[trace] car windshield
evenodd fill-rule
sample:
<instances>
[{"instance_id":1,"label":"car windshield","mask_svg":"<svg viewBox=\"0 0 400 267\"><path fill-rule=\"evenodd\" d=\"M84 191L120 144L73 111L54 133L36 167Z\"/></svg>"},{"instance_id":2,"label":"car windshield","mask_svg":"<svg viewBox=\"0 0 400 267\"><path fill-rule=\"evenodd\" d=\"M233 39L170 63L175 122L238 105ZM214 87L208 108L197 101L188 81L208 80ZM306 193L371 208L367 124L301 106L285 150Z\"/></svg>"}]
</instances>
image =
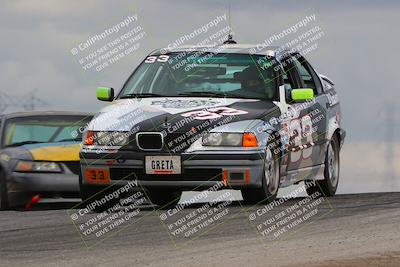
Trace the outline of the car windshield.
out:
<instances>
[{"instance_id":1,"label":"car windshield","mask_svg":"<svg viewBox=\"0 0 400 267\"><path fill-rule=\"evenodd\" d=\"M169 96L189 96L223 97L252 98L273 100L277 98L276 74L270 60L261 55L237 54L219 54L192 52L183 52L160 55L148 56L144 61L131 76L125 84L118 98Z\"/></svg>"},{"instance_id":2,"label":"car windshield","mask_svg":"<svg viewBox=\"0 0 400 267\"><path fill-rule=\"evenodd\" d=\"M82 133L85 127L92 117L85 116L78 116L52 115L48 116L42 115L44 116L36 116L7 119L5 127L5 131L3 135L3 147L17 146L27 144L50 142L77 141L81 141L82 137Z\"/></svg>"}]
</instances>

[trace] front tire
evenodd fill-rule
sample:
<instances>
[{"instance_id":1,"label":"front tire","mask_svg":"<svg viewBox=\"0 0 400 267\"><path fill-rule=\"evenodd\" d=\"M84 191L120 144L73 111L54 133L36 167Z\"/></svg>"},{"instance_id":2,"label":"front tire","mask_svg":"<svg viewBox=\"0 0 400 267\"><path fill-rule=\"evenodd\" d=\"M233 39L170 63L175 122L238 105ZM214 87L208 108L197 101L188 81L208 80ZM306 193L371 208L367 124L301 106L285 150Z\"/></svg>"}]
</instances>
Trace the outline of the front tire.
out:
<instances>
[{"instance_id":1,"label":"front tire","mask_svg":"<svg viewBox=\"0 0 400 267\"><path fill-rule=\"evenodd\" d=\"M279 187L280 179L280 159L278 155L273 156L271 149L267 148L265 153L264 164L264 168L262 180L262 187L254 189L244 189L241 191L244 203L248 204L269 203L276 199Z\"/></svg>"},{"instance_id":2,"label":"front tire","mask_svg":"<svg viewBox=\"0 0 400 267\"><path fill-rule=\"evenodd\" d=\"M163 189L149 189L147 192L149 198L152 203L161 207L162 208L172 208L176 206L180 200L182 193L182 191L171 190Z\"/></svg>"},{"instance_id":3,"label":"front tire","mask_svg":"<svg viewBox=\"0 0 400 267\"><path fill-rule=\"evenodd\" d=\"M99 189L83 185L83 186L80 187L80 194L82 199L82 203L81 204L84 208L87 204L96 202L97 199L97 201L101 201L107 195L113 192L109 191L111 190L103 189ZM120 199L118 198L114 198L107 201L99 206L95 206L93 209L94 212L104 212L118 204Z\"/></svg>"},{"instance_id":4,"label":"front tire","mask_svg":"<svg viewBox=\"0 0 400 267\"><path fill-rule=\"evenodd\" d=\"M318 192L327 197L334 196L337 190L339 179L340 163L339 150L339 143L338 136L334 135L328 146L325 156L324 180L320 180L316 181L315 185L309 181L305 181L306 187L307 192L310 196L316 192Z\"/></svg>"},{"instance_id":5,"label":"front tire","mask_svg":"<svg viewBox=\"0 0 400 267\"><path fill-rule=\"evenodd\" d=\"M11 207L9 205L8 192L6 180L6 178L3 171L0 171L0 210L7 210Z\"/></svg>"},{"instance_id":6,"label":"front tire","mask_svg":"<svg viewBox=\"0 0 400 267\"><path fill-rule=\"evenodd\" d=\"M106 189L100 188L96 188L95 186L91 186L84 184L83 185L81 173L79 176L80 195L82 200L80 207L84 208L87 204L102 200L106 195L112 193L111 191ZM103 212L113 207L119 202L119 198L114 198L109 200L105 203L99 206L95 206L93 209L94 212Z\"/></svg>"}]
</instances>

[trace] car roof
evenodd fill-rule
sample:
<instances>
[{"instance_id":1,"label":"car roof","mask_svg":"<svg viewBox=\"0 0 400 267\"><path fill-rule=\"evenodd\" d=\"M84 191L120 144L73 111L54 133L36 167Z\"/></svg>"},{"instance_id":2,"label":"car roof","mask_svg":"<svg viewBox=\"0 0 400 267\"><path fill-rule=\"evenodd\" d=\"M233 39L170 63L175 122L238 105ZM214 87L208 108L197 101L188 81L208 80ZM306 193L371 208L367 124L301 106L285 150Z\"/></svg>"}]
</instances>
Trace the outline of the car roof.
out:
<instances>
[{"instance_id":1,"label":"car roof","mask_svg":"<svg viewBox=\"0 0 400 267\"><path fill-rule=\"evenodd\" d=\"M26 112L16 112L5 114L0 115L0 118L7 118L5 119L22 117L39 116L86 116L90 117L94 115L93 114L85 112L62 111L61 111L30 111Z\"/></svg>"},{"instance_id":2,"label":"car roof","mask_svg":"<svg viewBox=\"0 0 400 267\"><path fill-rule=\"evenodd\" d=\"M274 56L280 47L278 46L264 46L260 44L225 44L217 46L211 45L204 45L200 46L196 45L188 45L171 48L165 48L157 49L151 52L150 55L155 55L171 53L196 51L209 52L214 52L217 48L219 53L245 54L250 54L248 53L263 55L267 55ZM282 50L283 52L288 50Z\"/></svg>"}]
</instances>

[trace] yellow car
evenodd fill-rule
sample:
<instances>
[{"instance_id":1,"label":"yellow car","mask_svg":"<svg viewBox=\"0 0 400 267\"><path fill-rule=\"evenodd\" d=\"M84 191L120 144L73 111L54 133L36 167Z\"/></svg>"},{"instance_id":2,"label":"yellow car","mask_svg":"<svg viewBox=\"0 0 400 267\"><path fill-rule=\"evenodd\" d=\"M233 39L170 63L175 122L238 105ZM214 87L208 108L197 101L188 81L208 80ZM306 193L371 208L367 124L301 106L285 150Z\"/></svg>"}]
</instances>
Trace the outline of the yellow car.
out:
<instances>
[{"instance_id":1,"label":"yellow car","mask_svg":"<svg viewBox=\"0 0 400 267\"><path fill-rule=\"evenodd\" d=\"M87 124L93 117L89 114L83 113L47 111L49 112L33 112L15 113L1 116L0 161L0 209L4 210L26 204L35 194L44 197L79 197L79 183L78 178L80 166L79 161L79 153L82 134Z\"/></svg>"}]
</instances>

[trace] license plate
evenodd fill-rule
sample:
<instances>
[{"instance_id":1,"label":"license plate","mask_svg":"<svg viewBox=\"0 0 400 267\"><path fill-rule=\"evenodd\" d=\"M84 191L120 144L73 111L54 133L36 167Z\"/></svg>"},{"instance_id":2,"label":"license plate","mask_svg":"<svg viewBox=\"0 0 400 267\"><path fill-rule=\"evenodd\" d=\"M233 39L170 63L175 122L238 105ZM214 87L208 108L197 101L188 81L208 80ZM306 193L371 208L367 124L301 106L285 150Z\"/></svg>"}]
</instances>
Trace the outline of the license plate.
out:
<instances>
[{"instance_id":1,"label":"license plate","mask_svg":"<svg viewBox=\"0 0 400 267\"><path fill-rule=\"evenodd\" d=\"M145 159L145 164L146 174L181 174L181 160L180 156L146 156Z\"/></svg>"},{"instance_id":2,"label":"license plate","mask_svg":"<svg viewBox=\"0 0 400 267\"><path fill-rule=\"evenodd\" d=\"M96 169L88 168L85 170L85 174L86 180L88 183L99 184L106 184L110 183L110 179L109 170L107 169Z\"/></svg>"}]
</instances>

